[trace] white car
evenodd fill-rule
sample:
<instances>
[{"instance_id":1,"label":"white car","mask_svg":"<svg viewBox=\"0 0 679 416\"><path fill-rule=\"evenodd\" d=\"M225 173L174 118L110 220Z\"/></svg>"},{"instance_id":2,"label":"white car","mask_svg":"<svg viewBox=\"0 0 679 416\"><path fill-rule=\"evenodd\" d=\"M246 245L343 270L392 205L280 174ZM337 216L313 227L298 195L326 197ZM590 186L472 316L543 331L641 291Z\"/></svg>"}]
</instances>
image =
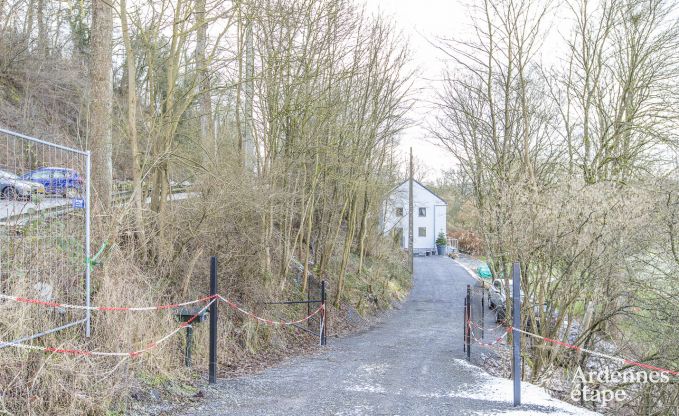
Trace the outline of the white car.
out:
<instances>
[{"instance_id":1,"label":"white car","mask_svg":"<svg viewBox=\"0 0 679 416\"><path fill-rule=\"evenodd\" d=\"M24 198L30 200L35 195L45 195L45 188L41 183L21 179L15 174L5 171L0 170L0 195L5 199L12 200L16 200L20 198Z\"/></svg>"}]
</instances>

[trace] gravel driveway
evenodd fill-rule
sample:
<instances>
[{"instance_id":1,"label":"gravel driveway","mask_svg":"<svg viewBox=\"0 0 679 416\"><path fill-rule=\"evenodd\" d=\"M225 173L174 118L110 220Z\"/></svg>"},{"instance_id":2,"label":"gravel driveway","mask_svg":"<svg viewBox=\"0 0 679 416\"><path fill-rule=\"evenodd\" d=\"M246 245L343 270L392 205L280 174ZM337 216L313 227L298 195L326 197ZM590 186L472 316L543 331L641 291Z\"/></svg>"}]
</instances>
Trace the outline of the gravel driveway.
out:
<instances>
[{"instance_id":1,"label":"gravel driveway","mask_svg":"<svg viewBox=\"0 0 679 416\"><path fill-rule=\"evenodd\" d=\"M491 377L482 370L463 361L462 342L462 301L467 285L476 283L462 267L447 257L420 257L415 259L415 283L411 294L400 310L388 315L385 320L368 331L341 339L330 338L326 351L312 356L297 357L257 375L225 380L206 390L206 398L194 407L185 409L185 415L197 416L204 415L439 415L498 414L515 410L509 401L511 396L502 387L510 381ZM521 407L521 414L566 414L558 401L547 398Z\"/></svg>"}]
</instances>

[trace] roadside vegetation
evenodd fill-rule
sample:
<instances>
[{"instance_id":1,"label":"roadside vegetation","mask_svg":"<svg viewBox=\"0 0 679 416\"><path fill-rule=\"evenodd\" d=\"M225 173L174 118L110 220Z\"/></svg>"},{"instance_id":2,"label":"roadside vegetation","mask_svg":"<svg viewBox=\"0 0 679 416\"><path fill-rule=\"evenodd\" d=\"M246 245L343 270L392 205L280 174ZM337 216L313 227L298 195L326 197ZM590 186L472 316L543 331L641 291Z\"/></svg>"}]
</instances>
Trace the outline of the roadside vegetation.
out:
<instances>
[{"instance_id":1,"label":"roadside vegetation","mask_svg":"<svg viewBox=\"0 0 679 416\"><path fill-rule=\"evenodd\" d=\"M216 255L219 262L219 291L261 315L281 319L305 316L307 310L261 305L266 301L307 298L323 279L329 283L330 336L347 328L342 319L350 310L364 316L389 307L408 293L410 281L402 251L378 234L382 196L400 179L394 151L410 104L408 50L388 21L369 15L351 0L232 1L198 0L76 0L70 1L0 0L0 124L12 130L93 152L94 229L92 250L108 244L93 272L93 305L152 305L199 298L208 291L208 257ZM124 414L144 391L169 384L178 395L194 394L189 382L198 374L183 368L183 332L158 350L134 359L123 360L44 353L7 348L0 350L0 414ZM299 331L266 327L220 308L220 351L222 375L245 371L315 344L318 340ZM93 338L85 340L79 327L35 340L35 345L105 351L132 351L177 327L171 313L93 313ZM2 304L0 340L52 325L61 318L37 306ZM197 325L193 369L203 372L206 361L206 332ZM113 189L132 190L126 199L112 201ZM169 196L181 184L184 199L171 202ZM25 317L42 316L40 323L27 327ZM3 270L3 280L13 272Z\"/></svg>"},{"instance_id":2,"label":"roadside vegetation","mask_svg":"<svg viewBox=\"0 0 679 416\"><path fill-rule=\"evenodd\" d=\"M508 280L512 261L521 261L523 289L527 300L521 309L524 329L560 341L665 368L679 369L677 320L679 308L677 229L679 222L679 182L677 156L679 141L679 28L675 1L568 1L557 4L529 0L514 2L486 0L473 7L474 29L467 39L443 39L438 44L451 60L439 101L440 118L432 130L460 165L446 180L459 196L457 204L467 208L460 210L455 224L469 235L476 235L476 254L485 256L495 278ZM625 370L621 363L596 360L586 354L526 339L523 375L531 381L548 386L568 398L570 386L550 385L550 380L571 379L575 368ZM614 386L628 391L629 399L602 410L617 414L674 414L679 403L677 381ZM560 36L563 49L547 51L543 40Z\"/></svg>"}]
</instances>

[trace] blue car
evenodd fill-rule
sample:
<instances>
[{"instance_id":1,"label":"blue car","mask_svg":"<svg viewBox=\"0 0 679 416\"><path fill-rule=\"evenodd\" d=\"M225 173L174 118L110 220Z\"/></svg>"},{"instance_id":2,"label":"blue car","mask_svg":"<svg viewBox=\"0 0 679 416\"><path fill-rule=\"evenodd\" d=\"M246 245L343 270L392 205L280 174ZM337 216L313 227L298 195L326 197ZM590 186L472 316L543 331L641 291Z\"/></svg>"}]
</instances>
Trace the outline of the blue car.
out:
<instances>
[{"instance_id":1,"label":"blue car","mask_svg":"<svg viewBox=\"0 0 679 416\"><path fill-rule=\"evenodd\" d=\"M77 171L68 168L52 167L43 167L25 174L21 176L21 179L37 182L44 185L46 194L54 194L69 198L75 198L79 196L83 187L83 179Z\"/></svg>"}]
</instances>

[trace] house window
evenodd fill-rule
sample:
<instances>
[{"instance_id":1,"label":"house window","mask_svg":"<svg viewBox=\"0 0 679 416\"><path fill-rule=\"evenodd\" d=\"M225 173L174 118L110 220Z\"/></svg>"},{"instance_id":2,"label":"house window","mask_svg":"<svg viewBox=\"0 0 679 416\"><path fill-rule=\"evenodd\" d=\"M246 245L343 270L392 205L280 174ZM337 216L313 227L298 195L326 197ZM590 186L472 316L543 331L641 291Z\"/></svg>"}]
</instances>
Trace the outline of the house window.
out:
<instances>
[{"instance_id":1,"label":"house window","mask_svg":"<svg viewBox=\"0 0 679 416\"><path fill-rule=\"evenodd\" d=\"M419 217L426 217L426 208L422 207L421 206L418 210L418 213Z\"/></svg>"},{"instance_id":2,"label":"house window","mask_svg":"<svg viewBox=\"0 0 679 416\"><path fill-rule=\"evenodd\" d=\"M426 237L427 233L426 232L426 227L418 227L418 237Z\"/></svg>"},{"instance_id":3,"label":"house window","mask_svg":"<svg viewBox=\"0 0 679 416\"><path fill-rule=\"evenodd\" d=\"M403 208L401 207L397 207L395 211L396 211L396 216L401 217L403 216Z\"/></svg>"}]
</instances>

